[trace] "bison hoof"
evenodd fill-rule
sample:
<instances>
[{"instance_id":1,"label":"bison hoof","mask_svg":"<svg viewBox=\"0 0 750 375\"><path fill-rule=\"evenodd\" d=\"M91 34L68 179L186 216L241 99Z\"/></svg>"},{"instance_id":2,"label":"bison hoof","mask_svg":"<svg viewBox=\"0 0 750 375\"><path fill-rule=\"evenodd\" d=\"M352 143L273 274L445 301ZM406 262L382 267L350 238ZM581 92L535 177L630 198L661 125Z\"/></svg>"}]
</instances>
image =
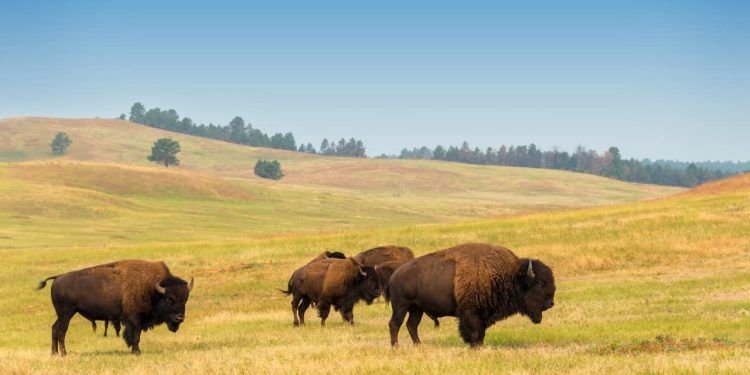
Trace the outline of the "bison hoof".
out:
<instances>
[{"instance_id":1,"label":"bison hoof","mask_svg":"<svg viewBox=\"0 0 750 375\"><path fill-rule=\"evenodd\" d=\"M133 351L132 349L132 354L135 355L140 355L141 353L142 352L138 349L134 349Z\"/></svg>"}]
</instances>

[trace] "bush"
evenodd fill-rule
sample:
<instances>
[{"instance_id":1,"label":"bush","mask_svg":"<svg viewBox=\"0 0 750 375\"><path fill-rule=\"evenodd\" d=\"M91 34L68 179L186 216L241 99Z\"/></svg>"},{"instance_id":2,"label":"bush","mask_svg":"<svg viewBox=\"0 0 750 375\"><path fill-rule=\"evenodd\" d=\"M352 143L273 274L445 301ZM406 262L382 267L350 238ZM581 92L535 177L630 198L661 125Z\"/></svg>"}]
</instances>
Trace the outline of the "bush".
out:
<instances>
[{"instance_id":1,"label":"bush","mask_svg":"<svg viewBox=\"0 0 750 375\"><path fill-rule=\"evenodd\" d=\"M258 177L276 180L280 180L284 176L281 169L281 164L276 160L271 161L265 160L258 160L254 168L254 172Z\"/></svg>"}]
</instances>

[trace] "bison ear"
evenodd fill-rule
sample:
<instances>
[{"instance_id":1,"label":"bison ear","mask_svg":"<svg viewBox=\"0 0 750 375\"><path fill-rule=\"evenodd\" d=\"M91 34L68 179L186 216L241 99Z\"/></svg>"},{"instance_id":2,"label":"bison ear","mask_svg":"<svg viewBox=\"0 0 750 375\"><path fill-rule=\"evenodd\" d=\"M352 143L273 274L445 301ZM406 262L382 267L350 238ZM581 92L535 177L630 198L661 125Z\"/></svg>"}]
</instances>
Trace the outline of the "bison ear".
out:
<instances>
[{"instance_id":1,"label":"bison ear","mask_svg":"<svg viewBox=\"0 0 750 375\"><path fill-rule=\"evenodd\" d=\"M192 291L194 284L194 280L192 276L190 282L188 286L188 291Z\"/></svg>"},{"instance_id":2,"label":"bison ear","mask_svg":"<svg viewBox=\"0 0 750 375\"><path fill-rule=\"evenodd\" d=\"M160 285L160 282L157 282L155 285L155 289L158 294L162 294L162 295L166 293L166 289Z\"/></svg>"}]
</instances>

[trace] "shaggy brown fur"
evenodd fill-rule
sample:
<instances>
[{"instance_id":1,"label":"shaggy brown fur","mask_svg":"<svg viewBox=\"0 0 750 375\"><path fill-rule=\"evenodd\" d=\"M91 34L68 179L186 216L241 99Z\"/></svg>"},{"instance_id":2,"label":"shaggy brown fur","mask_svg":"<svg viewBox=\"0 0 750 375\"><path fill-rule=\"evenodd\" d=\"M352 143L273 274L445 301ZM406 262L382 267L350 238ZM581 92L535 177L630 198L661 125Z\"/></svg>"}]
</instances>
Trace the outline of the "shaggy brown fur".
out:
<instances>
[{"instance_id":1,"label":"shaggy brown fur","mask_svg":"<svg viewBox=\"0 0 750 375\"><path fill-rule=\"evenodd\" d=\"M369 266L373 267L386 262L395 261L405 261L415 258L412 250L406 247L394 246L381 246L361 252L354 257L356 261L363 265Z\"/></svg>"},{"instance_id":2,"label":"shaggy brown fur","mask_svg":"<svg viewBox=\"0 0 750 375\"><path fill-rule=\"evenodd\" d=\"M341 311L345 320L353 324L353 306L360 298L369 304L379 295L379 291L376 274L372 267L362 266L353 259L327 258L312 262L295 271L289 281L287 290L281 292L293 295L292 304L295 325L304 324L304 313L311 304L316 304L321 318L321 324L324 324L332 305L336 311Z\"/></svg>"},{"instance_id":3,"label":"shaggy brown fur","mask_svg":"<svg viewBox=\"0 0 750 375\"><path fill-rule=\"evenodd\" d=\"M163 262L151 262L139 260L123 260L50 277L39 283L38 289L44 288L47 280L55 279L51 289L52 301L58 317L53 327L52 353L56 354L59 350L62 355L66 354L64 341L70 319L77 313L90 320L102 320L123 322L125 326L123 337L133 353L139 353L140 333L162 323L167 323L168 328L173 332L177 331L184 318L185 307L192 284L188 285L184 280L174 277Z\"/></svg>"},{"instance_id":4,"label":"shaggy brown fur","mask_svg":"<svg viewBox=\"0 0 750 375\"><path fill-rule=\"evenodd\" d=\"M519 258L508 249L487 244L464 244L438 252L444 259L454 261L456 265L454 280L454 293L457 304L461 310L476 310L492 302L495 286L512 283L520 267Z\"/></svg>"},{"instance_id":5,"label":"shaggy brown fur","mask_svg":"<svg viewBox=\"0 0 750 375\"><path fill-rule=\"evenodd\" d=\"M551 269L538 260L520 259L508 249L487 244L465 244L419 257L400 266L391 276L385 289L385 299L391 301L393 312L390 324L392 346L398 344L398 330L408 312L409 316L407 327L414 343L419 344L417 329L423 313L433 317L454 316L459 317L459 330L463 339L472 346L482 345L486 329L497 321L518 313L527 316L535 323L541 323L543 312L554 305L555 284Z\"/></svg>"}]
</instances>

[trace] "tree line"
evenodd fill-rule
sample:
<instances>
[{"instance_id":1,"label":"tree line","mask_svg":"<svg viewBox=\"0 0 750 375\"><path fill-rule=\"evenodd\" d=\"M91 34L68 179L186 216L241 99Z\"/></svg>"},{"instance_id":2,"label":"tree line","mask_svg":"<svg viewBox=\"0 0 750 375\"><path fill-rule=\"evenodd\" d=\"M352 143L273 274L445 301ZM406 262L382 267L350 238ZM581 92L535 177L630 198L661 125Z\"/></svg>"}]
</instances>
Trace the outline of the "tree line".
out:
<instances>
[{"instance_id":1,"label":"tree line","mask_svg":"<svg viewBox=\"0 0 750 375\"><path fill-rule=\"evenodd\" d=\"M699 167L692 163L683 169L657 163L644 162L633 158L627 159L622 158L620 151L617 147L611 147L602 153L579 146L573 153L556 150L541 150L535 144L516 146L507 146L503 145L498 148L487 147L484 151L476 147L472 148L466 141L461 146L437 147L431 149L425 146L411 149L403 149L398 157L404 159L433 159L466 163L566 170L593 174L631 182L690 187L710 181L725 178L734 173Z\"/></svg>"},{"instance_id":2,"label":"tree line","mask_svg":"<svg viewBox=\"0 0 750 375\"><path fill-rule=\"evenodd\" d=\"M130 113L127 119L132 122L180 133L220 140L238 144L256 147L263 147L301 152L318 153L311 143L297 145L297 142L292 132L283 133L277 133L270 135L254 127L240 116L236 116L226 125L209 123L208 125L196 123L188 117L181 117L174 109L162 110L158 107L147 109L141 102L136 102L131 106ZM366 157L364 143L360 140L351 139L347 142L342 138L338 144L331 143L326 139L322 141L320 154L333 156ZM127 116L123 114L119 118L125 120Z\"/></svg>"}]
</instances>

